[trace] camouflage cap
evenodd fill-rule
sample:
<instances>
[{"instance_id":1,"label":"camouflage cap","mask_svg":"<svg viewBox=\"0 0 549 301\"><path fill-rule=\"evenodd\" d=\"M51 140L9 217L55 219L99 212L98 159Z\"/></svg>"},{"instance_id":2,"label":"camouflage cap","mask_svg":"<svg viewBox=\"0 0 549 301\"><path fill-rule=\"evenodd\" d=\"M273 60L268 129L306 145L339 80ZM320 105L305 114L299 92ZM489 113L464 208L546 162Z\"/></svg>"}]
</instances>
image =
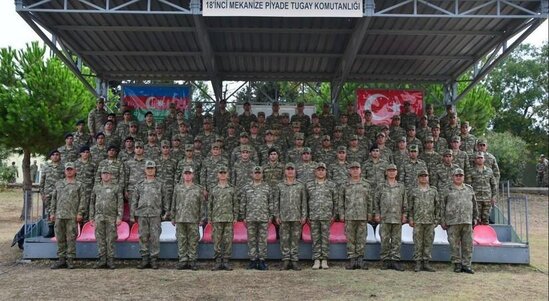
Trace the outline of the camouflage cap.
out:
<instances>
[{"instance_id":1,"label":"camouflage cap","mask_svg":"<svg viewBox=\"0 0 549 301\"><path fill-rule=\"evenodd\" d=\"M405 101L404 104L404 106L411 106L411 103L409 101Z\"/></svg>"},{"instance_id":2,"label":"camouflage cap","mask_svg":"<svg viewBox=\"0 0 549 301\"><path fill-rule=\"evenodd\" d=\"M240 151L243 152L249 152L251 151L251 147L248 145L241 145L240 147Z\"/></svg>"},{"instance_id":3,"label":"camouflage cap","mask_svg":"<svg viewBox=\"0 0 549 301\"><path fill-rule=\"evenodd\" d=\"M285 169L295 169L295 164L291 162L289 162L285 164Z\"/></svg>"},{"instance_id":4,"label":"camouflage cap","mask_svg":"<svg viewBox=\"0 0 549 301\"><path fill-rule=\"evenodd\" d=\"M380 126L381 130L389 130L390 129L389 125L385 124Z\"/></svg>"},{"instance_id":5,"label":"camouflage cap","mask_svg":"<svg viewBox=\"0 0 549 301\"><path fill-rule=\"evenodd\" d=\"M321 128L321 125L319 123L315 123L313 126L313 128Z\"/></svg>"},{"instance_id":6,"label":"camouflage cap","mask_svg":"<svg viewBox=\"0 0 549 301\"><path fill-rule=\"evenodd\" d=\"M265 117L265 112L261 111L260 110L257 114L257 116L261 116Z\"/></svg>"},{"instance_id":7,"label":"camouflage cap","mask_svg":"<svg viewBox=\"0 0 549 301\"><path fill-rule=\"evenodd\" d=\"M427 120L428 119L427 115L421 115L420 120Z\"/></svg>"},{"instance_id":8,"label":"camouflage cap","mask_svg":"<svg viewBox=\"0 0 549 301\"><path fill-rule=\"evenodd\" d=\"M194 173L194 170L192 166L185 166L183 169L183 173Z\"/></svg>"},{"instance_id":9,"label":"camouflage cap","mask_svg":"<svg viewBox=\"0 0 549 301\"><path fill-rule=\"evenodd\" d=\"M161 143L161 147L166 146L170 147L168 146L170 146L170 142L167 140L162 140Z\"/></svg>"},{"instance_id":10,"label":"camouflage cap","mask_svg":"<svg viewBox=\"0 0 549 301\"><path fill-rule=\"evenodd\" d=\"M480 138L477 140L477 144L487 144L487 140L484 138Z\"/></svg>"},{"instance_id":11,"label":"camouflage cap","mask_svg":"<svg viewBox=\"0 0 549 301\"><path fill-rule=\"evenodd\" d=\"M296 133L295 136L295 140L304 140L304 133Z\"/></svg>"},{"instance_id":12,"label":"camouflage cap","mask_svg":"<svg viewBox=\"0 0 549 301\"><path fill-rule=\"evenodd\" d=\"M136 140L134 144L134 147L140 147L142 148L144 146L142 141L140 140Z\"/></svg>"},{"instance_id":13,"label":"camouflage cap","mask_svg":"<svg viewBox=\"0 0 549 301\"><path fill-rule=\"evenodd\" d=\"M265 133L265 135L273 135L273 131L271 130L266 130Z\"/></svg>"},{"instance_id":14,"label":"camouflage cap","mask_svg":"<svg viewBox=\"0 0 549 301\"><path fill-rule=\"evenodd\" d=\"M252 168L252 172L258 172L262 173L263 171L262 167L260 166L255 166Z\"/></svg>"},{"instance_id":15,"label":"camouflage cap","mask_svg":"<svg viewBox=\"0 0 549 301\"><path fill-rule=\"evenodd\" d=\"M545 158L545 156L546 155L542 154L541 153L540 158Z\"/></svg>"},{"instance_id":16,"label":"camouflage cap","mask_svg":"<svg viewBox=\"0 0 549 301\"><path fill-rule=\"evenodd\" d=\"M147 133L149 136L156 135L156 132L153 130L148 130Z\"/></svg>"},{"instance_id":17,"label":"camouflage cap","mask_svg":"<svg viewBox=\"0 0 549 301\"><path fill-rule=\"evenodd\" d=\"M347 147L343 146L339 146L337 149L337 152L345 152L347 151Z\"/></svg>"},{"instance_id":18,"label":"camouflage cap","mask_svg":"<svg viewBox=\"0 0 549 301\"><path fill-rule=\"evenodd\" d=\"M400 120L401 119L400 115L393 115L391 119L396 120Z\"/></svg>"},{"instance_id":19,"label":"camouflage cap","mask_svg":"<svg viewBox=\"0 0 549 301\"><path fill-rule=\"evenodd\" d=\"M426 104L426 109L428 109L433 108L433 104Z\"/></svg>"},{"instance_id":20,"label":"camouflage cap","mask_svg":"<svg viewBox=\"0 0 549 301\"><path fill-rule=\"evenodd\" d=\"M107 166L103 166L105 167L102 167L101 172L102 173L112 173L111 168Z\"/></svg>"},{"instance_id":21,"label":"camouflage cap","mask_svg":"<svg viewBox=\"0 0 549 301\"><path fill-rule=\"evenodd\" d=\"M440 123L438 122L434 122L436 123L432 124L431 129L437 128L440 129Z\"/></svg>"},{"instance_id":22,"label":"camouflage cap","mask_svg":"<svg viewBox=\"0 0 549 301\"><path fill-rule=\"evenodd\" d=\"M322 168L326 169L327 168L325 163L321 162L318 162L316 168L316 169L320 169Z\"/></svg>"},{"instance_id":23,"label":"camouflage cap","mask_svg":"<svg viewBox=\"0 0 549 301\"><path fill-rule=\"evenodd\" d=\"M156 129L163 129L164 127L165 126L161 123L156 123L155 126Z\"/></svg>"},{"instance_id":24,"label":"camouflage cap","mask_svg":"<svg viewBox=\"0 0 549 301\"><path fill-rule=\"evenodd\" d=\"M417 152L419 151L419 147L417 145L413 144L411 146L410 144L409 151L412 152Z\"/></svg>"},{"instance_id":25,"label":"camouflage cap","mask_svg":"<svg viewBox=\"0 0 549 301\"><path fill-rule=\"evenodd\" d=\"M451 142L461 142L461 138L458 136L454 136L451 138Z\"/></svg>"},{"instance_id":26,"label":"camouflage cap","mask_svg":"<svg viewBox=\"0 0 549 301\"><path fill-rule=\"evenodd\" d=\"M381 136L386 137L385 133L384 133L380 131L380 132L377 133L376 138Z\"/></svg>"},{"instance_id":27,"label":"camouflage cap","mask_svg":"<svg viewBox=\"0 0 549 301\"><path fill-rule=\"evenodd\" d=\"M309 153L310 155L311 151L311 148L309 147L304 147L302 151L302 155L304 153Z\"/></svg>"},{"instance_id":28,"label":"camouflage cap","mask_svg":"<svg viewBox=\"0 0 549 301\"><path fill-rule=\"evenodd\" d=\"M406 137L402 136L403 137L397 137L399 138L395 140L398 142L406 142Z\"/></svg>"},{"instance_id":29,"label":"camouflage cap","mask_svg":"<svg viewBox=\"0 0 549 301\"><path fill-rule=\"evenodd\" d=\"M464 175L464 173L463 169L459 168L456 168L452 173L452 175Z\"/></svg>"},{"instance_id":30,"label":"camouflage cap","mask_svg":"<svg viewBox=\"0 0 549 301\"><path fill-rule=\"evenodd\" d=\"M330 141L331 139L329 135L326 135L322 136L322 139L323 141L326 140Z\"/></svg>"},{"instance_id":31,"label":"camouflage cap","mask_svg":"<svg viewBox=\"0 0 549 301\"><path fill-rule=\"evenodd\" d=\"M69 169L73 169L75 168L75 164L72 162L68 162L64 164L64 168L65 170Z\"/></svg>"},{"instance_id":32,"label":"camouflage cap","mask_svg":"<svg viewBox=\"0 0 549 301\"><path fill-rule=\"evenodd\" d=\"M218 142L224 142L224 140L223 136L219 135L216 135L215 141Z\"/></svg>"},{"instance_id":33,"label":"camouflage cap","mask_svg":"<svg viewBox=\"0 0 549 301\"><path fill-rule=\"evenodd\" d=\"M197 135L194 139L195 143L197 141L203 142L202 141L199 135Z\"/></svg>"},{"instance_id":34,"label":"camouflage cap","mask_svg":"<svg viewBox=\"0 0 549 301\"><path fill-rule=\"evenodd\" d=\"M397 166L394 164L388 164L386 168L386 170L397 170Z\"/></svg>"},{"instance_id":35,"label":"camouflage cap","mask_svg":"<svg viewBox=\"0 0 549 301\"><path fill-rule=\"evenodd\" d=\"M426 175L428 176L429 174L427 170L425 169L421 169L423 170L419 170L417 174L418 178L420 176Z\"/></svg>"},{"instance_id":36,"label":"camouflage cap","mask_svg":"<svg viewBox=\"0 0 549 301\"><path fill-rule=\"evenodd\" d=\"M181 136L178 134L176 134L172 136L171 140L174 141L181 141Z\"/></svg>"},{"instance_id":37,"label":"camouflage cap","mask_svg":"<svg viewBox=\"0 0 549 301\"><path fill-rule=\"evenodd\" d=\"M450 149L445 149L444 151L443 149L442 155L445 156L449 155L451 156L453 155L453 151Z\"/></svg>"},{"instance_id":38,"label":"camouflage cap","mask_svg":"<svg viewBox=\"0 0 549 301\"><path fill-rule=\"evenodd\" d=\"M204 118L203 123L204 124L211 124L212 122L213 121L209 118Z\"/></svg>"},{"instance_id":39,"label":"camouflage cap","mask_svg":"<svg viewBox=\"0 0 549 301\"><path fill-rule=\"evenodd\" d=\"M228 167L224 165L222 165L218 167L217 170L218 173L228 172Z\"/></svg>"},{"instance_id":40,"label":"camouflage cap","mask_svg":"<svg viewBox=\"0 0 549 301\"><path fill-rule=\"evenodd\" d=\"M295 127L299 128L301 125L299 121L295 121L293 122L292 123L292 127L296 128Z\"/></svg>"},{"instance_id":41,"label":"camouflage cap","mask_svg":"<svg viewBox=\"0 0 549 301\"><path fill-rule=\"evenodd\" d=\"M416 126L414 125L410 125L407 127L407 131L414 130L416 130Z\"/></svg>"},{"instance_id":42,"label":"camouflage cap","mask_svg":"<svg viewBox=\"0 0 549 301\"><path fill-rule=\"evenodd\" d=\"M156 165L155 161L149 160L148 159L145 163L145 168L155 168L156 166Z\"/></svg>"},{"instance_id":43,"label":"camouflage cap","mask_svg":"<svg viewBox=\"0 0 549 301\"><path fill-rule=\"evenodd\" d=\"M284 112L280 115L284 118L289 118L289 113L285 112Z\"/></svg>"},{"instance_id":44,"label":"camouflage cap","mask_svg":"<svg viewBox=\"0 0 549 301\"><path fill-rule=\"evenodd\" d=\"M318 114L314 113L311 115L311 119L319 118Z\"/></svg>"},{"instance_id":45,"label":"camouflage cap","mask_svg":"<svg viewBox=\"0 0 549 301\"><path fill-rule=\"evenodd\" d=\"M351 135L349 139L349 141L356 140L358 140L358 135Z\"/></svg>"},{"instance_id":46,"label":"camouflage cap","mask_svg":"<svg viewBox=\"0 0 549 301\"><path fill-rule=\"evenodd\" d=\"M249 134L247 132L243 131L244 132L241 132L239 136L242 138L242 137L249 138Z\"/></svg>"},{"instance_id":47,"label":"camouflage cap","mask_svg":"<svg viewBox=\"0 0 549 301\"><path fill-rule=\"evenodd\" d=\"M235 129L236 128L235 125L231 123L231 125L230 123L227 127L227 129Z\"/></svg>"},{"instance_id":48,"label":"camouflage cap","mask_svg":"<svg viewBox=\"0 0 549 301\"><path fill-rule=\"evenodd\" d=\"M254 121L250 122L250 128L258 127L258 123Z\"/></svg>"},{"instance_id":49,"label":"camouflage cap","mask_svg":"<svg viewBox=\"0 0 549 301\"><path fill-rule=\"evenodd\" d=\"M185 144L185 151L189 151L190 150L192 151L194 148L193 144Z\"/></svg>"},{"instance_id":50,"label":"camouflage cap","mask_svg":"<svg viewBox=\"0 0 549 301\"><path fill-rule=\"evenodd\" d=\"M350 163L349 168L359 168L361 167L359 162L354 161Z\"/></svg>"},{"instance_id":51,"label":"camouflage cap","mask_svg":"<svg viewBox=\"0 0 549 301\"><path fill-rule=\"evenodd\" d=\"M105 102L105 98L103 97L98 97L96 100L97 103L104 103Z\"/></svg>"},{"instance_id":52,"label":"camouflage cap","mask_svg":"<svg viewBox=\"0 0 549 301\"><path fill-rule=\"evenodd\" d=\"M469 127L470 123L468 121L464 121L461 123L461 127Z\"/></svg>"},{"instance_id":53,"label":"camouflage cap","mask_svg":"<svg viewBox=\"0 0 549 301\"><path fill-rule=\"evenodd\" d=\"M70 137L74 137L75 136L71 133L66 133L64 136L65 140L66 139Z\"/></svg>"},{"instance_id":54,"label":"camouflage cap","mask_svg":"<svg viewBox=\"0 0 549 301\"><path fill-rule=\"evenodd\" d=\"M222 145L220 144L222 143L216 142L212 144L211 148L213 149L217 148L221 148Z\"/></svg>"},{"instance_id":55,"label":"camouflage cap","mask_svg":"<svg viewBox=\"0 0 549 301\"><path fill-rule=\"evenodd\" d=\"M485 156L483 152L475 152L475 158L485 158Z\"/></svg>"},{"instance_id":56,"label":"camouflage cap","mask_svg":"<svg viewBox=\"0 0 549 301\"><path fill-rule=\"evenodd\" d=\"M343 131L343 127L341 126L336 126L335 129L336 132L342 132Z\"/></svg>"},{"instance_id":57,"label":"camouflage cap","mask_svg":"<svg viewBox=\"0 0 549 301\"><path fill-rule=\"evenodd\" d=\"M364 125L360 123L359 123L354 127L357 129L364 129Z\"/></svg>"},{"instance_id":58,"label":"camouflage cap","mask_svg":"<svg viewBox=\"0 0 549 301\"><path fill-rule=\"evenodd\" d=\"M434 142L434 138L433 137L429 135L430 136L426 136L424 140L424 142Z\"/></svg>"},{"instance_id":59,"label":"camouflage cap","mask_svg":"<svg viewBox=\"0 0 549 301\"><path fill-rule=\"evenodd\" d=\"M80 119L81 120L77 120L76 124L77 126L81 124L85 124L84 120Z\"/></svg>"},{"instance_id":60,"label":"camouflage cap","mask_svg":"<svg viewBox=\"0 0 549 301\"><path fill-rule=\"evenodd\" d=\"M272 106L278 106L279 104L279 102L278 101L274 101L272 104Z\"/></svg>"},{"instance_id":61,"label":"camouflage cap","mask_svg":"<svg viewBox=\"0 0 549 301\"><path fill-rule=\"evenodd\" d=\"M100 137L100 136L105 137L105 134L102 132L98 132L95 136L96 139Z\"/></svg>"}]
</instances>

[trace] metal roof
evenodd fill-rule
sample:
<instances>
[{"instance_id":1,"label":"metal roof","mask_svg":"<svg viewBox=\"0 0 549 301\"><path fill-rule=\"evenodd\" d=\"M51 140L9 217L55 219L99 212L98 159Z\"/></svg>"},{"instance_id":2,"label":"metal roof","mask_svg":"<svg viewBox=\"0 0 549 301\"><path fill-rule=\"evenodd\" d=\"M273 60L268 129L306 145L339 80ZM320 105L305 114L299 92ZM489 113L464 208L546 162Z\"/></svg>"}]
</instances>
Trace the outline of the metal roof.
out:
<instances>
[{"instance_id":1,"label":"metal roof","mask_svg":"<svg viewBox=\"0 0 549 301\"><path fill-rule=\"evenodd\" d=\"M178 0L16 0L16 11L32 26L39 25L54 35L53 44L69 58L76 54L103 80L154 79L211 80L219 83L224 80L254 80L328 81L336 84L348 81L371 82L450 82L496 48L503 47L508 39L524 29L535 29L547 16L547 0L537 1L416 0L398 1L381 1L365 0L363 18L284 18L262 17L203 17L199 0L182 1Z\"/></svg>"}]
</instances>

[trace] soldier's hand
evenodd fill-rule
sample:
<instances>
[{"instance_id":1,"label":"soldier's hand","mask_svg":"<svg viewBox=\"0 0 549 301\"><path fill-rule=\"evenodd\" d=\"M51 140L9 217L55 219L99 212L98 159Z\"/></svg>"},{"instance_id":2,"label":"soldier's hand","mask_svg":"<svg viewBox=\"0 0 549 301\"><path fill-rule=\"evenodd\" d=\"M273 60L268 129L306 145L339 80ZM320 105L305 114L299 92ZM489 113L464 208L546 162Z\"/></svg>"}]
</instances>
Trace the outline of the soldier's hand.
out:
<instances>
[{"instance_id":1,"label":"soldier's hand","mask_svg":"<svg viewBox=\"0 0 549 301\"><path fill-rule=\"evenodd\" d=\"M245 225L247 223L246 219L242 219L242 221Z\"/></svg>"},{"instance_id":2,"label":"soldier's hand","mask_svg":"<svg viewBox=\"0 0 549 301\"><path fill-rule=\"evenodd\" d=\"M492 198L491 201L491 206L494 206L496 204L497 200L496 198Z\"/></svg>"},{"instance_id":3,"label":"soldier's hand","mask_svg":"<svg viewBox=\"0 0 549 301\"><path fill-rule=\"evenodd\" d=\"M381 218L380 215L378 215L376 214L373 219L375 221L373 222L379 223L381 222Z\"/></svg>"},{"instance_id":4,"label":"soldier's hand","mask_svg":"<svg viewBox=\"0 0 549 301\"><path fill-rule=\"evenodd\" d=\"M176 223L175 220L171 220L171 223L174 227Z\"/></svg>"},{"instance_id":5,"label":"soldier's hand","mask_svg":"<svg viewBox=\"0 0 549 301\"><path fill-rule=\"evenodd\" d=\"M345 216L342 214L340 214L339 217L339 221L341 222L345 222Z\"/></svg>"},{"instance_id":6,"label":"soldier's hand","mask_svg":"<svg viewBox=\"0 0 549 301\"><path fill-rule=\"evenodd\" d=\"M300 222L302 226L303 225L307 222L307 219L305 218L301 218Z\"/></svg>"},{"instance_id":7,"label":"soldier's hand","mask_svg":"<svg viewBox=\"0 0 549 301\"><path fill-rule=\"evenodd\" d=\"M81 214L79 214L76 216L76 220L78 223L82 221L83 218Z\"/></svg>"},{"instance_id":8,"label":"soldier's hand","mask_svg":"<svg viewBox=\"0 0 549 301\"><path fill-rule=\"evenodd\" d=\"M275 217L275 221L277 225L280 225L281 223L281 219L277 217L276 219Z\"/></svg>"},{"instance_id":9,"label":"soldier's hand","mask_svg":"<svg viewBox=\"0 0 549 301\"><path fill-rule=\"evenodd\" d=\"M122 220L121 219L117 219L116 221L116 225L119 226L122 222Z\"/></svg>"},{"instance_id":10,"label":"soldier's hand","mask_svg":"<svg viewBox=\"0 0 549 301\"><path fill-rule=\"evenodd\" d=\"M333 224L335 222L335 218L332 217L330 220L330 224Z\"/></svg>"},{"instance_id":11,"label":"soldier's hand","mask_svg":"<svg viewBox=\"0 0 549 301\"><path fill-rule=\"evenodd\" d=\"M55 215L50 215L49 218L50 221L55 221Z\"/></svg>"},{"instance_id":12,"label":"soldier's hand","mask_svg":"<svg viewBox=\"0 0 549 301\"><path fill-rule=\"evenodd\" d=\"M441 227L445 230L449 229L447 228L449 227L445 224L441 224Z\"/></svg>"},{"instance_id":13,"label":"soldier's hand","mask_svg":"<svg viewBox=\"0 0 549 301\"><path fill-rule=\"evenodd\" d=\"M129 193L126 191L124 194L125 199L129 200Z\"/></svg>"},{"instance_id":14,"label":"soldier's hand","mask_svg":"<svg viewBox=\"0 0 549 301\"><path fill-rule=\"evenodd\" d=\"M402 215L401 220L402 224L403 224L407 223L407 219L405 215Z\"/></svg>"},{"instance_id":15,"label":"soldier's hand","mask_svg":"<svg viewBox=\"0 0 549 301\"><path fill-rule=\"evenodd\" d=\"M137 223L138 222L138 218L139 217L135 216L133 218L134 223Z\"/></svg>"},{"instance_id":16,"label":"soldier's hand","mask_svg":"<svg viewBox=\"0 0 549 301\"><path fill-rule=\"evenodd\" d=\"M410 227L414 227L415 225L414 221L411 219L408 221L408 223Z\"/></svg>"}]
</instances>

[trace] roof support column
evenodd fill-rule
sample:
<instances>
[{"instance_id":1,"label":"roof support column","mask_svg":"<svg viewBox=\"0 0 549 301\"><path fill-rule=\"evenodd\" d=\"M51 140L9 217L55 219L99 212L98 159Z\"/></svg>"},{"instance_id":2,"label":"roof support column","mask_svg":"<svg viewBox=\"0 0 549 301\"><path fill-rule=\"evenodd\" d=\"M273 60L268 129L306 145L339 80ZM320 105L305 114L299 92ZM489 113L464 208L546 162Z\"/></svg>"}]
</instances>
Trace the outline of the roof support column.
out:
<instances>
[{"instance_id":1,"label":"roof support column","mask_svg":"<svg viewBox=\"0 0 549 301\"><path fill-rule=\"evenodd\" d=\"M443 89L444 94L444 98L443 101L445 105L455 105L455 100L457 96L458 92L458 85L457 81L451 81L451 82L444 84Z\"/></svg>"}]
</instances>

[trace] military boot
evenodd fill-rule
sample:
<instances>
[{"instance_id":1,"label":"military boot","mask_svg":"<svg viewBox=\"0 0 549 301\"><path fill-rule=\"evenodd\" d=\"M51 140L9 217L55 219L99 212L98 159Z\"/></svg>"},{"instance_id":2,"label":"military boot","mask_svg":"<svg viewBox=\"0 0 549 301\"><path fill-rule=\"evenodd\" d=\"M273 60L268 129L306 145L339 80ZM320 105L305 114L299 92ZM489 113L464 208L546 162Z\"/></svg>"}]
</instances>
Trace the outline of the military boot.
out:
<instances>
[{"instance_id":1,"label":"military boot","mask_svg":"<svg viewBox=\"0 0 549 301\"><path fill-rule=\"evenodd\" d=\"M100 257L96 263L95 263L93 267L94 269L98 269L106 267L107 263L107 262L105 257Z\"/></svg>"},{"instance_id":2,"label":"military boot","mask_svg":"<svg viewBox=\"0 0 549 301\"><path fill-rule=\"evenodd\" d=\"M393 266L391 261L389 260L385 260L387 261L383 261L382 264L381 270L385 270L393 268L391 267Z\"/></svg>"},{"instance_id":3,"label":"military boot","mask_svg":"<svg viewBox=\"0 0 549 301\"><path fill-rule=\"evenodd\" d=\"M312 267L313 270L317 270L320 269L321 264L320 260L316 259L315 261L314 259L314 263Z\"/></svg>"},{"instance_id":4,"label":"military boot","mask_svg":"<svg viewBox=\"0 0 549 301\"><path fill-rule=\"evenodd\" d=\"M221 259L217 258L219 259L216 259L214 267L213 266L212 271L216 271L223 270L224 267L222 263Z\"/></svg>"},{"instance_id":5,"label":"military boot","mask_svg":"<svg viewBox=\"0 0 549 301\"><path fill-rule=\"evenodd\" d=\"M67 258L66 265L67 269L73 269L75 268L74 263L74 259L72 258Z\"/></svg>"},{"instance_id":6,"label":"military boot","mask_svg":"<svg viewBox=\"0 0 549 301\"><path fill-rule=\"evenodd\" d=\"M423 264L423 270L425 271L432 272L436 272L436 270L430 265L429 261L424 261Z\"/></svg>"},{"instance_id":7,"label":"military boot","mask_svg":"<svg viewBox=\"0 0 549 301\"><path fill-rule=\"evenodd\" d=\"M268 266L266 264L265 260L259 260L257 267L258 270L263 270L261 271L268 270Z\"/></svg>"},{"instance_id":8,"label":"military boot","mask_svg":"<svg viewBox=\"0 0 549 301\"><path fill-rule=\"evenodd\" d=\"M289 260L284 260L282 263L282 268L281 266L280 270L289 270L291 269L291 265Z\"/></svg>"},{"instance_id":9,"label":"military boot","mask_svg":"<svg viewBox=\"0 0 549 301\"><path fill-rule=\"evenodd\" d=\"M51 269L58 269L65 268L67 267L66 260L65 258L59 258L59 260L55 262L55 263L51 265Z\"/></svg>"},{"instance_id":10,"label":"military boot","mask_svg":"<svg viewBox=\"0 0 549 301\"><path fill-rule=\"evenodd\" d=\"M365 261L363 257L359 257L356 263L355 268L356 269L368 270L368 264L366 260Z\"/></svg>"},{"instance_id":11,"label":"military boot","mask_svg":"<svg viewBox=\"0 0 549 301\"><path fill-rule=\"evenodd\" d=\"M196 261L192 261L190 264L190 269L194 271L197 271L198 270L198 266Z\"/></svg>"},{"instance_id":12,"label":"military boot","mask_svg":"<svg viewBox=\"0 0 549 301\"><path fill-rule=\"evenodd\" d=\"M323 259L322 261L321 259L321 268L324 269L329 269L328 263L327 259Z\"/></svg>"},{"instance_id":13,"label":"military boot","mask_svg":"<svg viewBox=\"0 0 549 301\"><path fill-rule=\"evenodd\" d=\"M44 238L51 238L55 236L54 230L54 226L55 225L51 224L49 225L48 226L48 231L46 235L45 234Z\"/></svg>"},{"instance_id":14,"label":"military boot","mask_svg":"<svg viewBox=\"0 0 549 301\"><path fill-rule=\"evenodd\" d=\"M292 270L296 271L300 271L302 269L299 266L298 262L297 261L293 261L292 260L291 265Z\"/></svg>"},{"instance_id":15,"label":"military boot","mask_svg":"<svg viewBox=\"0 0 549 301\"><path fill-rule=\"evenodd\" d=\"M255 260L251 260L249 263L249 264L247 268L248 270L252 269L256 269L258 266L258 261Z\"/></svg>"},{"instance_id":16,"label":"military boot","mask_svg":"<svg viewBox=\"0 0 549 301\"><path fill-rule=\"evenodd\" d=\"M227 259L226 258L223 262L223 269L228 271L232 271L233 270L229 263L229 260Z\"/></svg>"},{"instance_id":17,"label":"military boot","mask_svg":"<svg viewBox=\"0 0 549 301\"><path fill-rule=\"evenodd\" d=\"M356 261L354 258L351 258L345 267L345 269L350 270L355 269Z\"/></svg>"},{"instance_id":18,"label":"military boot","mask_svg":"<svg viewBox=\"0 0 549 301\"><path fill-rule=\"evenodd\" d=\"M462 271L462 267L460 263L455 263L454 266L454 270L452 270L456 273L460 273Z\"/></svg>"},{"instance_id":19,"label":"military boot","mask_svg":"<svg viewBox=\"0 0 549 301\"><path fill-rule=\"evenodd\" d=\"M115 269L116 269L114 262L114 259L111 257L110 256L107 260L107 263L106 264L108 268L112 270Z\"/></svg>"},{"instance_id":20,"label":"military boot","mask_svg":"<svg viewBox=\"0 0 549 301\"><path fill-rule=\"evenodd\" d=\"M399 261L394 261L393 265L393 269L397 271L404 271L404 268L401 262Z\"/></svg>"},{"instance_id":21,"label":"military boot","mask_svg":"<svg viewBox=\"0 0 549 301\"><path fill-rule=\"evenodd\" d=\"M422 262L420 261L416 261L414 269L414 272L420 272L422 269Z\"/></svg>"},{"instance_id":22,"label":"military boot","mask_svg":"<svg viewBox=\"0 0 549 301\"><path fill-rule=\"evenodd\" d=\"M159 265L156 257L152 257L154 258L151 258L151 262L150 264L151 268L156 270L157 269L159 268Z\"/></svg>"},{"instance_id":23,"label":"military boot","mask_svg":"<svg viewBox=\"0 0 549 301\"><path fill-rule=\"evenodd\" d=\"M188 267L187 262L183 261L181 261L177 263L176 268L178 270L183 270L187 268Z\"/></svg>"},{"instance_id":24,"label":"military boot","mask_svg":"<svg viewBox=\"0 0 549 301\"><path fill-rule=\"evenodd\" d=\"M463 266L461 270L462 272L470 274L474 274L474 272L471 268L467 266Z\"/></svg>"},{"instance_id":25,"label":"military boot","mask_svg":"<svg viewBox=\"0 0 549 301\"><path fill-rule=\"evenodd\" d=\"M147 256L143 256L142 259L141 263L137 266L137 269L144 269L150 267L149 262L149 258Z\"/></svg>"}]
</instances>

